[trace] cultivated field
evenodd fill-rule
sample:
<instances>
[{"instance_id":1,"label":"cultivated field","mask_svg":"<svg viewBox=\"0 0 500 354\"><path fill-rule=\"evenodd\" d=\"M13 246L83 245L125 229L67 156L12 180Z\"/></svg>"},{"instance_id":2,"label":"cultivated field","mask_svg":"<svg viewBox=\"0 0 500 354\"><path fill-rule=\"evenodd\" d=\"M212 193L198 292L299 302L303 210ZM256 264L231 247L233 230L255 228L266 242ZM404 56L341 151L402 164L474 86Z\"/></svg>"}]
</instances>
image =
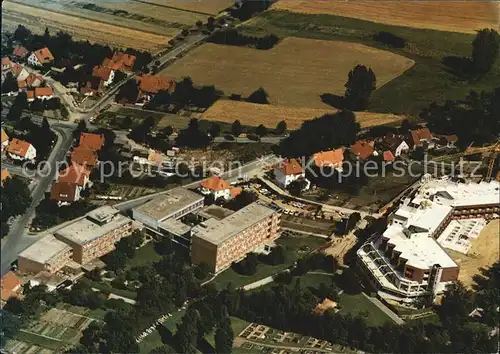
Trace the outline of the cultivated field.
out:
<instances>
[{"instance_id":1,"label":"cultivated field","mask_svg":"<svg viewBox=\"0 0 500 354\"><path fill-rule=\"evenodd\" d=\"M500 20L499 2L495 1L387 1L361 1L357 0L345 1L319 0L312 1L308 0L281 0L272 7L277 9L310 14L330 14L361 19L376 22L407 27L426 28L439 30L472 33L479 29L486 28L499 28Z\"/></svg>"},{"instance_id":2,"label":"cultivated field","mask_svg":"<svg viewBox=\"0 0 500 354\"><path fill-rule=\"evenodd\" d=\"M489 222L476 239L472 240L470 249L467 255L447 249L446 250L460 267L459 280L463 282L466 286L471 286L473 283L473 276L480 273L479 269L488 267L500 259L500 255L499 251L500 247L499 236L500 220L496 219Z\"/></svg>"},{"instance_id":3,"label":"cultivated field","mask_svg":"<svg viewBox=\"0 0 500 354\"><path fill-rule=\"evenodd\" d=\"M287 129L294 129L299 128L304 121L319 117L325 114L334 113L335 109L305 108L298 108L274 105L268 105L256 104L243 101L219 100L213 105L202 115L202 119L231 123L238 119L243 125L256 126L262 124L270 128L274 128L282 120L287 121ZM397 115L367 112L356 112L356 118L362 128L364 128L401 121L405 117Z\"/></svg>"},{"instance_id":4,"label":"cultivated field","mask_svg":"<svg viewBox=\"0 0 500 354\"><path fill-rule=\"evenodd\" d=\"M42 33L47 26L52 33L62 30L67 32L77 39L88 39L89 41L121 47L125 48L130 47L137 49L155 51L166 46L173 35L160 35L122 27L82 18L75 19L75 17L68 15L38 8L30 7L16 3L4 1L3 5L2 20L2 29L14 30L20 24L27 26L29 29L36 33Z\"/></svg>"},{"instance_id":5,"label":"cultivated field","mask_svg":"<svg viewBox=\"0 0 500 354\"><path fill-rule=\"evenodd\" d=\"M270 103L283 106L322 108L329 107L320 100L320 95L327 93L343 95L345 90L344 86L349 71L357 64L369 65L377 75L377 87L384 85L410 68L414 63L411 59L388 52L363 45L348 42L315 40L291 37L285 39L276 46L268 50L258 50L249 48L220 45L210 43L202 45L161 72L162 75L178 78L190 76L196 84L214 85L228 95L233 93L247 96L261 86L268 92Z\"/></svg>"},{"instance_id":6,"label":"cultivated field","mask_svg":"<svg viewBox=\"0 0 500 354\"><path fill-rule=\"evenodd\" d=\"M221 11L233 5L235 1L233 0L171 0L142 0L145 2L155 4L159 6L178 8L180 9L208 14L211 15L215 15Z\"/></svg>"}]
</instances>

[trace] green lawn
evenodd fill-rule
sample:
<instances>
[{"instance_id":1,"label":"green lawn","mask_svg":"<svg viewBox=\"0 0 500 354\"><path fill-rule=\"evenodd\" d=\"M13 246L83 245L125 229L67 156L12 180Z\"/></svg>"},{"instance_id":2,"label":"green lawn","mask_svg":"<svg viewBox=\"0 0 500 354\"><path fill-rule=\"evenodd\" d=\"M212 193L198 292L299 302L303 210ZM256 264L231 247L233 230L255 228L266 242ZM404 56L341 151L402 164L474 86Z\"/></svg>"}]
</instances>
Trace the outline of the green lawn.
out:
<instances>
[{"instance_id":1,"label":"green lawn","mask_svg":"<svg viewBox=\"0 0 500 354\"><path fill-rule=\"evenodd\" d=\"M231 325L234 335L235 339L250 323L249 322L239 318L230 316L230 321L231 319ZM214 337L215 333L213 332L212 332L205 337L208 343L214 347L215 347L215 341Z\"/></svg>"},{"instance_id":2,"label":"green lawn","mask_svg":"<svg viewBox=\"0 0 500 354\"><path fill-rule=\"evenodd\" d=\"M341 309L340 313L348 313L354 316L359 315L366 318L365 319L368 325L374 326L378 326L383 324L386 322L392 322L392 320L382 311L371 302L362 294L355 294L353 295L345 293L341 295L339 302Z\"/></svg>"},{"instance_id":3,"label":"green lawn","mask_svg":"<svg viewBox=\"0 0 500 354\"><path fill-rule=\"evenodd\" d=\"M148 353L153 349L163 345L162 339L158 331L154 331L140 343L139 344L139 352L142 353Z\"/></svg>"},{"instance_id":4,"label":"green lawn","mask_svg":"<svg viewBox=\"0 0 500 354\"><path fill-rule=\"evenodd\" d=\"M15 338L16 340L35 345L52 350L56 350L67 343L62 341L58 341L34 334L21 331L16 334Z\"/></svg>"},{"instance_id":5,"label":"green lawn","mask_svg":"<svg viewBox=\"0 0 500 354\"><path fill-rule=\"evenodd\" d=\"M154 248L154 242L150 242L145 245L136 251L133 257L130 261L128 266L131 268L142 266L146 266L151 264L161 259L161 255L156 252Z\"/></svg>"},{"instance_id":6,"label":"green lawn","mask_svg":"<svg viewBox=\"0 0 500 354\"><path fill-rule=\"evenodd\" d=\"M486 90L490 91L500 83L500 56L493 71L480 80L473 82L464 81L448 71L441 63L443 57L450 56L471 57L471 45L474 35L454 32L450 32L394 26L331 15L315 15L301 14L283 11L271 10L263 13L240 27L244 33L254 35L264 35L270 33L283 37L291 36L327 40L339 40L360 43L386 50L408 57L415 60L415 65L405 73L372 93L370 106L368 110L378 112L403 113L416 115L420 110L435 101L439 103L448 100L463 99L472 88L477 91ZM398 49L388 47L375 41L372 36L380 31L390 32L407 40L406 48Z\"/></svg>"},{"instance_id":7,"label":"green lawn","mask_svg":"<svg viewBox=\"0 0 500 354\"><path fill-rule=\"evenodd\" d=\"M311 251L316 249L325 243L325 240L321 238L310 236L290 237L292 236L285 235L276 240L276 243L285 247L286 253L285 263L275 266L259 263L257 271L254 275L248 276L241 275L237 273L231 268L218 275L213 281L219 289L223 289L230 283L232 283L234 287L240 287L278 273L283 270L289 267L298 259L302 257ZM307 247L308 251L300 251L301 247Z\"/></svg>"}]
</instances>

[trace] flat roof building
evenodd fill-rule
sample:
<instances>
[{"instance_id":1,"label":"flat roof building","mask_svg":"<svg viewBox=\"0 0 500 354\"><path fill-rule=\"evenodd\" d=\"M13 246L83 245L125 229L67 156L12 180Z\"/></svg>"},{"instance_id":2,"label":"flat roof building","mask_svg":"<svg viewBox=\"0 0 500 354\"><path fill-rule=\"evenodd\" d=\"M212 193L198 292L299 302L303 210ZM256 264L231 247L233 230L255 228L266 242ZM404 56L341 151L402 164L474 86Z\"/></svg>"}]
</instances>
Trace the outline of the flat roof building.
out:
<instances>
[{"instance_id":1,"label":"flat roof building","mask_svg":"<svg viewBox=\"0 0 500 354\"><path fill-rule=\"evenodd\" d=\"M132 232L132 220L120 214L118 209L108 206L104 206L87 213L85 217L55 232L55 237L68 244L73 248L73 259L80 264L84 264L96 258L98 258L114 250L114 244L123 237L129 236Z\"/></svg>"},{"instance_id":2,"label":"flat roof building","mask_svg":"<svg viewBox=\"0 0 500 354\"><path fill-rule=\"evenodd\" d=\"M499 193L499 185L498 181L475 183L460 183L446 178L434 179L427 175L422 178L420 188L412 198L406 198L400 207L388 217L388 227L382 235L367 242L357 252L360 267L378 291L380 296L404 302L413 302L418 296L430 295L434 296L444 291L447 284L458 279L459 267L444 250L436 240L454 219L489 218L497 217L500 212Z\"/></svg>"},{"instance_id":3,"label":"flat roof building","mask_svg":"<svg viewBox=\"0 0 500 354\"><path fill-rule=\"evenodd\" d=\"M19 271L22 273L36 274L42 271L46 271L50 273L54 273L58 271L71 261L72 253L72 248L64 242L57 239L52 234L48 234L40 239L23 251L18 256L18 263Z\"/></svg>"},{"instance_id":4,"label":"flat roof building","mask_svg":"<svg viewBox=\"0 0 500 354\"><path fill-rule=\"evenodd\" d=\"M138 207L132 209L133 219L141 222L148 228L156 232L160 232L159 226L161 222L171 218L178 219L203 207L204 197L185 188L179 187L169 191L163 195L159 196L148 202Z\"/></svg>"},{"instance_id":5,"label":"flat roof building","mask_svg":"<svg viewBox=\"0 0 500 354\"><path fill-rule=\"evenodd\" d=\"M213 272L217 273L231 266L232 263L245 257L248 253L253 251L264 244L270 243L280 236L280 214L275 210L258 203L253 203L222 219L211 218L202 222L191 230L191 256L192 262L197 264L202 263L208 264Z\"/></svg>"}]
</instances>

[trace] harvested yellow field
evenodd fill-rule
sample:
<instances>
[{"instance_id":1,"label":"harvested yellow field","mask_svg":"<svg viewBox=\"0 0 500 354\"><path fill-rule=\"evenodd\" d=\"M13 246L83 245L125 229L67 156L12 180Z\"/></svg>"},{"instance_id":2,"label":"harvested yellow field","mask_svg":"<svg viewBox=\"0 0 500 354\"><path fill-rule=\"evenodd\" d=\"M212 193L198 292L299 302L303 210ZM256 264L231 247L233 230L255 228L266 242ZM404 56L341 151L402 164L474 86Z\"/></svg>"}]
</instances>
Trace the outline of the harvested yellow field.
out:
<instances>
[{"instance_id":1,"label":"harvested yellow field","mask_svg":"<svg viewBox=\"0 0 500 354\"><path fill-rule=\"evenodd\" d=\"M145 2L156 4L161 6L172 7L192 11L203 13L211 15L215 15L234 4L235 0L181 0L142 0Z\"/></svg>"},{"instance_id":2,"label":"harvested yellow field","mask_svg":"<svg viewBox=\"0 0 500 354\"><path fill-rule=\"evenodd\" d=\"M304 121L319 117L325 114L331 113L335 113L335 109L297 108L273 105L256 104L242 101L220 100L213 105L202 115L202 119L232 123L236 120L240 120L243 125L256 126L262 124L270 128L274 128L282 120L286 121L288 129L294 129L299 128ZM378 125L388 124L394 122L400 121L405 118L397 115L367 112L356 112L356 120L360 123L361 128L365 128Z\"/></svg>"},{"instance_id":3,"label":"harvested yellow field","mask_svg":"<svg viewBox=\"0 0 500 354\"><path fill-rule=\"evenodd\" d=\"M16 3L3 1L2 28L11 30L16 28L19 23L26 26L35 33L42 33L47 26L53 33L60 30L70 33L75 39L83 39L99 43L126 48L131 47L136 49L154 51L166 46L172 37L153 34L131 29L82 18L76 18L68 15L42 9L27 6Z\"/></svg>"},{"instance_id":4,"label":"harvested yellow field","mask_svg":"<svg viewBox=\"0 0 500 354\"><path fill-rule=\"evenodd\" d=\"M352 0L342 1L320 0L280 0L272 8L310 14L329 14L366 20L381 23L409 27L433 29L437 30L473 33L478 29L489 28L499 29L500 25L500 3L496 1L419 1L409 0L395 1L366 1Z\"/></svg>"},{"instance_id":5,"label":"harvested yellow field","mask_svg":"<svg viewBox=\"0 0 500 354\"><path fill-rule=\"evenodd\" d=\"M321 101L320 96L325 93L344 94L348 72L357 64L367 65L373 69L377 78L377 87L380 87L406 71L414 64L413 60L382 50L359 44L339 41L329 41L288 37L269 50L260 50L244 47L227 46L208 43L197 48L164 70L159 74L176 78L190 76L196 84L214 85L227 94L240 94L247 96L260 87L264 88L269 95L269 102L283 106L323 108L329 107Z\"/></svg>"},{"instance_id":6,"label":"harvested yellow field","mask_svg":"<svg viewBox=\"0 0 500 354\"><path fill-rule=\"evenodd\" d=\"M500 219L496 219L489 222L476 239L471 242L471 247L467 255L447 249L447 253L451 256L460 267L459 280L469 287L473 284L473 276L480 273L479 269L488 267L500 259L500 255L499 251L500 247L500 236L499 232L500 228Z\"/></svg>"}]
</instances>

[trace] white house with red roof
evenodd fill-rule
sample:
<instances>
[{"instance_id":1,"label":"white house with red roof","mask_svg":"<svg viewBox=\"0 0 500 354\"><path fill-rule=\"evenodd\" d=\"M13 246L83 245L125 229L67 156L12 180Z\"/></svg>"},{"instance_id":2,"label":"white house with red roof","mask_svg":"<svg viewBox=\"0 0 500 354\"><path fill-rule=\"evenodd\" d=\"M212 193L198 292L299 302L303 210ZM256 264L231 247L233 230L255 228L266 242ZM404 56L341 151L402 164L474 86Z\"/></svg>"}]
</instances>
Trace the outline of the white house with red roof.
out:
<instances>
[{"instance_id":1,"label":"white house with red roof","mask_svg":"<svg viewBox=\"0 0 500 354\"><path fill-rule=\"evenodd\" d=\"M109 86L113 82L115 75L115 70L109 67L99 66L95 66L93 69L92 76L98 78L102 81L102 85L105 87Z\"/></svg>"},{"instance_id":2,"label":"white house with red roof","mask_svg":"<svg viewBox=\"0 0 500 354\"><path fill-rule=\"evenodd\" d=\"M10 143L7 148L7 153L12 159L20 161L33 160L36 158L36 150L34 146L28 142L14 138Z\"/></svg>"},{"instance_id":3,"label":"white house with red roof","mask_svg":"<svg viewBox=\"0 0 500 354\"><path fill-rule=\"evenodd\" d=\"M1 129L1 152L3 153L5 149L6 149L9 144L9 138L7 134L5 133L4 129Z\"/></svg>"},{"instance_id":4,"label":"white house with red roof","mask_svg":"<svg viewBox=\"0 0 500 354\"><path fill-rule=\"evenodd\" d=\"M42 48L32 52L28 58L28 64L34 67L42 67L43 65L52 63L54 61L54 57L50 51L47 47L43 47L45 48Z\"/></svg>"},{"instance_id":5,"label":"white house with red roof","mask_svg":"<svg viewBox=\"0 0 500 354\"><path fill-rule=\"evenodd\" d=\"M233 187L226 181L219 176L213 176L209 178L204 180L200 184L200 192L205 195L213 195L215 200L222 198L229 200L237 196L242 191L241 187Z\"/></svg>"},{"instance_id":6,"label":"white house with red roof","mask_svg":"<svg viewBox=\"0 0 500 354\"><path fill-rule=\"evenodd\" d=\"M297 160L292 158L290 159L284 160L274 167L273 171L274 173L275 179L278 185L284 188L288 187L291 183L301 178L305 178L305 171Z\"/></svg>"}]
</instances>

